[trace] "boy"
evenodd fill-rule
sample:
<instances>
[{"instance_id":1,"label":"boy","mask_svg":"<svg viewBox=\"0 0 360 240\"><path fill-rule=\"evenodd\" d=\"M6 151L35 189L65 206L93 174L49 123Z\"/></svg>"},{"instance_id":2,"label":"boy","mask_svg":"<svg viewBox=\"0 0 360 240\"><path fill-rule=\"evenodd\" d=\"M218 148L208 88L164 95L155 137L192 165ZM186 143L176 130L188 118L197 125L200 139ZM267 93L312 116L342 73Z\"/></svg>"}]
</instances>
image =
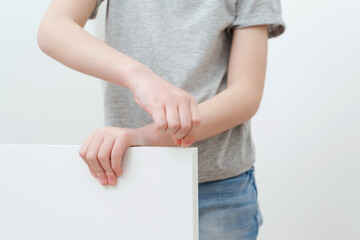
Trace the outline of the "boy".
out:
<instances>
[{"instance_id":1,"label":"boy","mask_svg":"<svg viewBox=\"0 0 360 240\"><path fill-rule=\"evenodd\" d=\"M200 239L256 239L259 227L263 222L257 199L257 192L254 175L255 149L251 138L250 119L257 112L263 92L266 67L268 38L277 37L285 31L285 24L282 19L280 0L231 0L227 1L211 0L173 0L108 0L105 44L83 30L86 20L96 18L98 7L104 0L53 0L40 25L38 33L38 42L42 51L67 66L105 81L105 127L95 130L84 142L79 152L94 177L98 177L101 184L116 184L117 177L121 175L121 159L128 146L197 146L199 151L199 203Z\"/></svg>"}]
</instances>

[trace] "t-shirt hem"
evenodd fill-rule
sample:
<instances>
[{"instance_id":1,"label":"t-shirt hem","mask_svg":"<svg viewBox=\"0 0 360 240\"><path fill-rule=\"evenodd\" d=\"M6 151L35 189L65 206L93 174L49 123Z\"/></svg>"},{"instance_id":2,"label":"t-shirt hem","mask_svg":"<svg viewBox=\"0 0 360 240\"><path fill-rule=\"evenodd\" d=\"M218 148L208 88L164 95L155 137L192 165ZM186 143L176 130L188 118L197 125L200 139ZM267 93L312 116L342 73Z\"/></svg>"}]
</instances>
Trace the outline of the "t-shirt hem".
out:
<instances>
[{"instance_id":1,"label":"t-shirt hem","mask_svg":"<svg viewBox=\"0 0 360 240\"><path fill-rule=\"evenodd\" d=\"M264 14L261 15L259 14L251 16L242 18L243 19L238 19L233 22L232 26L227 29L228 33L231 37L233 29L238 28L242 28L259 25L268 25L268 38L274 38L279 36L283 34L287 28L287 26L283 20L281 15L274 15L276 16L269 14L270 15Z\"/></svg>"},{"instance_id":2,"label":"t-shirt hem","mask_svg":"<svg viewBox=\"0 0 360 240\"><path fill-rule=\"evenodd\" d=\"M252 162L246 166L241 168L242 169L235 169L235 171L230 171L228 170L224 171L210 172L212 173L206 172L201 174L201 176L199 173L198 182L198 183L202 183L207 182L221 180L229 178L234 177L243 173L244 173L253 167L254 163L255 162Z\"/></svg>"}]
</instances>

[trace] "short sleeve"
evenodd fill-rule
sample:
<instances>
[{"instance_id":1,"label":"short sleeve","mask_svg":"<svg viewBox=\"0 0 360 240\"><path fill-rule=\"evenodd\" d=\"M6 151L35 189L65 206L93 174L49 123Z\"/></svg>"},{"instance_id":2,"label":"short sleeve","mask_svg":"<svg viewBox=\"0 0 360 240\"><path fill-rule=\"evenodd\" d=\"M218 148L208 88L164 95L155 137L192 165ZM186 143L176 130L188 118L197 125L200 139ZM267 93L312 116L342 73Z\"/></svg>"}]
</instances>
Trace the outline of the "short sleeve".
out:
<instances>
[{"instance_id":1,"label":"short sleeve","mask_svg":"<svg viewBox=\"0 0 360 240\"><path fill-rule=\"evenodd\" d=\"M276 37L282 34L286 30L286 25L283 20L282 15L281 3L280 0L237 0L235 10L235 17L233 22L226 30L229 36L232 36L233 30L235 28L242 28L250 26L268 24L268 37L271 38Z\"/></svg>"},{"instance_id":2,"label":"short sleeve","mask_svg":"<svg viewBox=\"0 0 360 240\"><path fill-rule=\"evenodd\" d=\"M93 11L90 17L88 18L91 19L95 19L97 15L98 9L100 5L104 0L95 0L97 1L96 6Z\"/></svg>"}]
</instances>

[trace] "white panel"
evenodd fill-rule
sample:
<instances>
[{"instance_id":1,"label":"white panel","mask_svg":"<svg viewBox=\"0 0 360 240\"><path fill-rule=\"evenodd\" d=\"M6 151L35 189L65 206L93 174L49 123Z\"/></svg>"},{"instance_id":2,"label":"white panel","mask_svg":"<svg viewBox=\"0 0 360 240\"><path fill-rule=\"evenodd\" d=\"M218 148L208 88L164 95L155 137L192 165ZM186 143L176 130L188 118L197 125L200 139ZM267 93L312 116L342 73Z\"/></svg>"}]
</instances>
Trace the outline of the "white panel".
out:
<instances>
[{"instance_id":1,"label":"white panel","mask_svg":"<svg viewBox=\"0 0 360 240\"><path fill-rule=\"evenodd\" d=\"M3 171L0 175L0 187L1 191L0 206L0 226L1 238L6 240L19 239L55 240L72 239L82 240L115 239L138 240L144 239L169 240L198 239L197 164L197 148L163 147L131 147L125 152L123 166L123 175L118 178L117 185L113 186L100 184L96 178L92 177L84 162L78 155L79 145L19 145L6 144L0 145L1 163Z\"/></svg>"}]
</instances>

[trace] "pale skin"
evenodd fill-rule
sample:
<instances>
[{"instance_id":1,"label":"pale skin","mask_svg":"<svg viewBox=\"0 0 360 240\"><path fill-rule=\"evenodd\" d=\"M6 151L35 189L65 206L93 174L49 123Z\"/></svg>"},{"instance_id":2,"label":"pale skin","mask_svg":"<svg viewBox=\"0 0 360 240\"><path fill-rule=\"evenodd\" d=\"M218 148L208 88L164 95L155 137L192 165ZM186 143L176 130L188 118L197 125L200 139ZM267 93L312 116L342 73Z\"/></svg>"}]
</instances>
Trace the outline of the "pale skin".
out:
<instances>
[{"instance_id":1,"label":"pale skin","mask_svg":"<svg viewBox=\"0 0 360 240\"><path fill-rule=\"evenodd\" d=\"M87 165L92 175L98 178L102 185L115 185L122 172L122 158L127 148L134 146L191 146L192 143L210 138L251 119L259 108L263 92L266 72L268 40L267 24L234 29L230 54L226 89L215 96L197 104L191 95L162 79L144 65L103 43L85 31L83 27L94 9L97 0L53 0L40 25L38 33L38 39L39 45L43 52L69 67L81 72L130 89L136 102L153 117L153 122L145 126L135 129L122 128L109 126L97 129L84 141L78 153ZM142 87L146 81L149 85ZM65 52L72 52L71 56Z\"/></svg>"}]
</instances>

